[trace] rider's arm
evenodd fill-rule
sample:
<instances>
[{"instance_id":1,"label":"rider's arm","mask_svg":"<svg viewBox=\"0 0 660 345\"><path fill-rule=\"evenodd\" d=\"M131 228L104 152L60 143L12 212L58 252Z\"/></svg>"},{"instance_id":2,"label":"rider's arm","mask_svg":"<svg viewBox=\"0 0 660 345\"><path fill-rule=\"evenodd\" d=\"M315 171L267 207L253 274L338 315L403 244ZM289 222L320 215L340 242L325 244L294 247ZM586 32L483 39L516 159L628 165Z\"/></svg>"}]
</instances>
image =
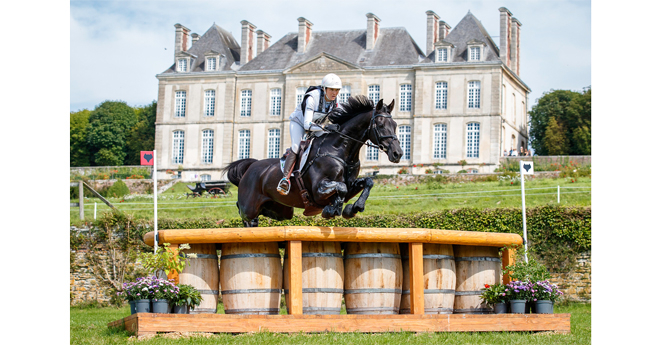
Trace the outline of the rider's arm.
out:
<instances>
[{"instance_id":1,"label":"rider's arm","mask_svg":"<svg viewBox=\"0 0 660 345\"><path fill-rule=\"evenodd\" d=\"M317 106L316 102L314 97L309 96L311 97L307 97L306 106L304 110L304 115L303 126L305 130L310 131L314 131L314 132L323 130L324 129L315 123L313 121L312 123L314 112ZM321 91L316 91L319 92Z\"/></svg>"}]
</instances>

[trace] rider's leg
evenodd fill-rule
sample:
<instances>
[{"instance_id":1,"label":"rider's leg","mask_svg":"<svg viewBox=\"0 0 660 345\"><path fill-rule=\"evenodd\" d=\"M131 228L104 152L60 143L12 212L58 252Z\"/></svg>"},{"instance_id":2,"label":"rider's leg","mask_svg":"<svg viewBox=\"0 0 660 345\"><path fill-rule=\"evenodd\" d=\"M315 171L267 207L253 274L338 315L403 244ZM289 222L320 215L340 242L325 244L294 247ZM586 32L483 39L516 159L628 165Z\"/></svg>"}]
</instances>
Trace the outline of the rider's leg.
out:
<instances>
[{"instance_id":1,"label":"rider's leg","mask_svg":"<svg viewBox=\"0 0 660 345\"><path fill-rule=\"evenodd\" d=\"M278 185L277 190L280 194L284 195L288 195L290 188L290 177L292 173L298 154L300 147L300 143L304 134L304 130L302 126L291 120L290 126L290 130L292 146L288 156L287 157L284 164L284 169L285 175L280 181Z\"/></svg>"}]
</instances>

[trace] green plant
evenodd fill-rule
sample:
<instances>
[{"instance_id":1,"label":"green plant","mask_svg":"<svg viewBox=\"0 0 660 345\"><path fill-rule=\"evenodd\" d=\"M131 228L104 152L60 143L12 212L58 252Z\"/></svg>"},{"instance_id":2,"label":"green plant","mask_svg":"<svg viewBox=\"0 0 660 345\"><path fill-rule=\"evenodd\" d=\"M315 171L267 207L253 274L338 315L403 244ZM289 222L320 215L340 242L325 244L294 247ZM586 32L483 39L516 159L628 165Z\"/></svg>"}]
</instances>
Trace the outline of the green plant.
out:
<instances>
[{"instance_id":1,"label":"green plant","mask_svg":"<svg viewBox=\"0 0 660 345\"><path fill-rule=\"evenodd\" d=\"M502 273L508 274L511 279L519 281L530 282L543 281L550 277L550 275L545 265L537 261L530 255L526 263L524 259L524 249L515 249L515 264L506 266Z\"/></svg>"},{"instance_id":2,"label":"green plant","mask_svg":"<svg viewBox=\"0 0 660 345\"><path fill-rule=\"evenodd\" d=\"M201 304L202 299L201 293L194 287L190 285L182 284L178 284L178 295L174 299L170 300L173 303L178 306L186 304L192 309Z\"/></svg>"},{"instance_id":3,"label":"green plant","mask_svg":"<svg viewBox=\"0 0 660 345\"><path fill-rule=\"evenodd\" d=\"M467 173L467 170L461 169L463 170L460 170L456 173L460 173L458 174L463 173Z\"/></svg>"},{"instance_id":4,"label":"green plant","mask_svg":"<svg viewBox=\"0 0 660 345\"><path fill-rule=\"evenodd\" d=\"M485 284L485 288L482 291L481 297L482 301L489 305L493 305L499 303L507 302L510 294L505 285L497 283L493 285Z\"/></svg>"},{"instance_id":5,"label":"green plant","mask_svg":"<svg viewBox=\"0 0 660 345\"><path fill-rule=\"evenodd\" d=\"M401 174L408 174L408 169L405 167L402 168L396 173Z\"/></svg>"},{"instance_id":6,"label":"green plant","mask_svg":"<svg viewBox=\"0 0 660 345\"><path fill-rule=\"evenodd\" d=\"M540 300L549 300L553 302L557 301L563 294L563 292L559 290L556 284L552 284L547 280L542 281L536 281L532 286L533 301Z\"/></svg>"},{"instance_id":7,"label":"green plant","mask_svg":"<svg viewBox=\"0 0 660 345\"><path fill-rule=\"evenodd\" d=\"M183 256L177 255L174 251L169 248L170 243L164 243L162 247L157 247L156 253L150 252L144 252L139 254L138 260L143 266L147 270L154 274L161 272L168 274L175 272L181 273L188 263L187 256ZM178 250L189 249L191 248L188 244L181 244ZM189 255L193 257L194 253Z\"/></svg>"},{"instance_id":8,"label":"green plant","mask_svg":"<svg viewBox=\"0 0 660 345\"><path fill-rule=\"evenodd\" d=\"M121 180L117 180L106 192L106 197L114 197L118 198L130 194L130 191L127 185Z\"/></svg>"},{"instance_id":9,"label":"green plant","mask_svg":"<svg viewBox=\"0 0 660 345\"><path fill-rule=\"evenodd\" d=\"M458 161L458 164L462 166L462 168L466 167L464 166L467 165L467 161L463 159L463 160Z\"/></svg>"}]
</instances>

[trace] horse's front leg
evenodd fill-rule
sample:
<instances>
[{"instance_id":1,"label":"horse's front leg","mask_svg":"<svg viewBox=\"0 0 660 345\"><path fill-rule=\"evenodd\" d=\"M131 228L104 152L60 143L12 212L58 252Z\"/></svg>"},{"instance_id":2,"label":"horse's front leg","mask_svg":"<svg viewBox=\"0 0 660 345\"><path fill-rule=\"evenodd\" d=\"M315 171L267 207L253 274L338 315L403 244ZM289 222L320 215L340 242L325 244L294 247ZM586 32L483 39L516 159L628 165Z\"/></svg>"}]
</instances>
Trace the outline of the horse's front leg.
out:
<instances>
[{"instance_id":1,"label":"horse's front leg","mask_svg":"<svg viewBox=\"0 0 660 345\"><path fill-rule=\"evenodd\" d=\"M331 202L331 204L323 208L322 217L328 219L341 215L344 201L348 190L346 184L342 182L326 180L322 180L318 185L316 193L316 200L324 200L334 197Z\"/></svg>"},{"instance_id":2,"label":"horse's front leg","mask_svg":"<svg viewBox=\"0 0 660 345\"><path fill-rule=\"evenodd\" d=\"M362 189L362 193L358 199L354 204L348 204L344 209L342 215L345 218L351 218L355 216L359 212L363 212L365 208L366 201L374 184L371 178L366 177L357 179L351 186L351 191L350 189L349 195L355 195L361 191Z\"/></svg>"}]
</instances>

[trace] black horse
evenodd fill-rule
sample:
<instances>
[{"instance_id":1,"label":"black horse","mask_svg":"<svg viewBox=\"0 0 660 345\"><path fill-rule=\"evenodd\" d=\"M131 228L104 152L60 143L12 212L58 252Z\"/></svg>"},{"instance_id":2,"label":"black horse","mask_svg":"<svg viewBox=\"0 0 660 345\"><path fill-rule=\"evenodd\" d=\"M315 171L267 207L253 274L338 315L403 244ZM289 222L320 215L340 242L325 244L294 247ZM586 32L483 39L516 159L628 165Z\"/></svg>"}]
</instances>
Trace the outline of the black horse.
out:
<instances>
[{"instance_id":1,"label":"black horse","mask_svg":"<svg viewBox=\"0 0 660 345\"><path fill-rule=\"evenodd\" d=\"M367 140L377 144L380 149L387 153L389 161L398 163L403 153L396 135L396 122L392 119L391 112L394 106L394 100L388 105L384 105L382 98L376 106L365 96L359 95L350 99L328 115L330 122L341 125L339 131L324 134L313 141L307 163L302 172L302 181L312 200L306 206L294 177L291 178L291 188L288 195L281 195L276 190L279 181L283 176L280 167L279 159L244 159L233 162L223 169L229 181L238 186L238 199L237 206L241 217L246 227L258 226L258 218L260 214L276 220L292 219L294 208L305 208L304 215L310 216L322 213L323 218L331 218L341 215L346 218L353 218L357 212L363 212L373 181L369 178L358 178L360 168L359 155L360 150ZM343 204L355 196L363 191L355 204L349 204L342 210Z\"/></svg>"}]
</instances>

